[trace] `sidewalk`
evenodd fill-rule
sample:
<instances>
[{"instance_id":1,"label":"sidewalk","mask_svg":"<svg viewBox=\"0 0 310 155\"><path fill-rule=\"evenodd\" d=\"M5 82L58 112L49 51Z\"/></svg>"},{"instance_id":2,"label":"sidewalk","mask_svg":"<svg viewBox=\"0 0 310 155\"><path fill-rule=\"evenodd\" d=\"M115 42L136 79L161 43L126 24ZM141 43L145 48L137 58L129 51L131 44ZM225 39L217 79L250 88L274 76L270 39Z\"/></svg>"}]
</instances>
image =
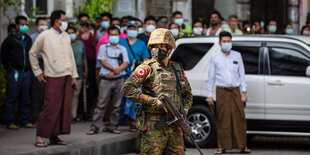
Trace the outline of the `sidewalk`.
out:
<instances>
[{"instance_id":1,"label":"sidewalk","mask_svg":"<svg viewBox=\"0 0 310 155\"><path fill-rule=\"evenodd\" d=\"M90 122L86 122L84 123L79 123L71 125L71 134L67 135L58 136L69 144L65 146L60 146L50 145L45 148L39 148L34 146L35 135L36 129L30 129L22 128L18 130L7 130L4 125L0 127L0 155L13 155L17 154L38 155L52 154L71 155L113 155L124 154L132 152L133 145L137 136L137 133L128 132L129 126L120 126L119 129L123 132L120 134L115 134L104 132L100 132L94 135L86 135L86 132L89 130ZM43 139L48 143L50 142L46 139Z\"/></svg>"}]
</instances>

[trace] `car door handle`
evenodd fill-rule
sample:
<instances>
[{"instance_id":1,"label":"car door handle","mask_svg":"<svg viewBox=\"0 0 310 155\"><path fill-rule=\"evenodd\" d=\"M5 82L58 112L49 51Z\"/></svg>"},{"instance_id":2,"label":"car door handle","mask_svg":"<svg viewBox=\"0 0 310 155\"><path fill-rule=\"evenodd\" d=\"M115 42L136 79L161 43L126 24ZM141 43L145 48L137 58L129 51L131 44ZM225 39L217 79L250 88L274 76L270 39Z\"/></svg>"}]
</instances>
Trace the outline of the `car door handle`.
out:
<instances>
[{"instance_id":1,"label":"car door handle","mask_svg":"<svg viewBox=\"0 0 310 155\"><path fill-rule=\"evenodd\" d=\"M273 82L267 82L268 85L281 86L283 86L285 84L283 83L279 80L277 80Z\"/></svg>"}]
</instances>

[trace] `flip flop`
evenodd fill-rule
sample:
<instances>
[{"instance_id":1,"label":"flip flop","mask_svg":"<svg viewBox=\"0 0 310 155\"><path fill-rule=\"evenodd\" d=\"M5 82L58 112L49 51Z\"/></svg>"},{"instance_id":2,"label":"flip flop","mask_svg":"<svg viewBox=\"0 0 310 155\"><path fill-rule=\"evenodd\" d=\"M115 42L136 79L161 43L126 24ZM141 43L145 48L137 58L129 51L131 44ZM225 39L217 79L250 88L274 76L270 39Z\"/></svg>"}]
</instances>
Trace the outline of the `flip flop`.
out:
<instances>
[{"instance_id":1,"label":"flip flop","mask_svg":"<svg viewBox=\"0 0 310 155\"><path fill-rule=\"evenodd\" d=\"M67 142L65 142L61 140L57 137L58 138L56 138L52 140L50 140L50 145L67 145Z\"/></svg>"},{"instance_id":2,"label":"flip flop","mask_svg":"<svg viewBox=\"0 0 310 155\"><path fill-rule=\"evenodd\" d=\"M35 143L35 147L47 147L48 144L47 143L43 141L44 142L37 142Z\"/></svg>"},{"instance_id":3,"label":"flip flop","mask_svg":"<svg viewBox=\"0 0 310 155\"><path fill-rule=\"evenodd\" d=\"M222 149L218 149L213 153L216 154L222 154L226 152L226 151Z\"/></svg>"},{"instance_id":4,"label":"flip flop","mask_svg":"<svg viewBox=\"0 0 310 155\"><path fill-rule=\"evenodd\" d=\"M252 150L248 149L248 147L246 147L240 151L240 153L249 154L252 152L250 151Z\"/></svg>"},{"instance_id":5,"label":"flip flop","mask_svg":"<svg viewBox=\"0 0 310 155\"><path fill-rule=\"evenodd\" d=\"M85 134L89 135L93 135L98 133L98 131L93 129L91 129Z\"/></svg>"}]
</instances>

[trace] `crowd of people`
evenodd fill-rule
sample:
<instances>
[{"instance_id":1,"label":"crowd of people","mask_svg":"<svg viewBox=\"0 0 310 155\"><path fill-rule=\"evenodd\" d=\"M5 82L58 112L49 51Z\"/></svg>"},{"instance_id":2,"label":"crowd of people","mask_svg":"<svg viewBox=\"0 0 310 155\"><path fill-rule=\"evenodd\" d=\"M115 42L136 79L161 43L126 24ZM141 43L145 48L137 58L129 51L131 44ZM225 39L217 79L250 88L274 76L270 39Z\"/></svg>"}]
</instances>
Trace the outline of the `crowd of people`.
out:
<instances>
[{"instance_id":1,"label":"crowd of people","mask_svg":"<svg viewBox=\"0 0 310 155\"><path fill-rule=\"evenodd\" d=\"M268 34L276 34L278 29L276 20L271 20L265 25L263 21L243 22L240 27L237 15L230 15L226 21L219 12L213 10L207 18L207 23L199 19L194 19L191 26L185 23L182 12L176 10L172 15L171 21L167 16L162 16L156 19L153 15L148 16L143 20L129 16L118 18L107 12L101 13L92 24L87 13L79 13L75 23L68 23L64 11L57 10L52 13L49 23L47 18L40 17L36 19L35 26L36 32L30 35L26 34L28 30L28 19L23 16L17 16L14 24L8 25L8 35L1 47L1 61L6 72L7 83L5 105L6 124L8 129L18 129L17 121L21 127L32 128L37 127L37 146L46 146L41 137L50 138L53 143L66 144L57 137L58 134L70 132L70 122L74 123L83 120L93 121L87 134L96 134L105 121L103 131L119 134L121 132L117 128L119 122L128 123L130 131L137 131L135 123L136 116L135 111L137 103L123 97L120 92L123 82L130 76L137 66L147 59L151 58L151 54L147 46L151 33L157 28L168 28L175 39L193 36L216 36L225 31L233 35ZM287 24L283 29L282 34L290 35L295 34L292 24ZM310 26L303 26L300 35L310 36ZM17 99L19 101L19 122L14 119ZM31 114L29 119L29 109Z\"/></svg>"}]
</instances>

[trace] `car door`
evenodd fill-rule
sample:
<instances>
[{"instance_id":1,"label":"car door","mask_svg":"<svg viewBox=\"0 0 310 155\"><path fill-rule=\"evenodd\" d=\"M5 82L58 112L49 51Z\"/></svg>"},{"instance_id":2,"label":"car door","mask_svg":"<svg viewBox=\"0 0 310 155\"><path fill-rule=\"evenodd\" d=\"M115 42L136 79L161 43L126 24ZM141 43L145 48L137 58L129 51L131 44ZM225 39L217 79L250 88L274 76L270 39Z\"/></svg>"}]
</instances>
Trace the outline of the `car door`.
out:
<instances>
[{"instance_id":1,"label":"car door","mask_svg":"<svg viewBox=\"0 0 310 155\"><path fill-rule=\"evenodd\" d=\"M177 62L181 64L190 83L192 89L192 93L195 95L201 95L202 89L201 85L203 77L205 74L203 71L205 67L205 62L201 61L204 57L211 49L214 45L214 43L210 42L206 43L182 43L178 45L176 49L173 53L171 57L171 61Z\"/></svg>"},{"instance_id":2,"label":"car door","mask_svg":"<svg viewBox=\"0 0 310 155\"><path fill-rule=\"evenodd\" d=\"M264 94L265 96L264 89L264 77L262 68L264 68L260 65L262 64L263 50L261 41L234 41L233 43L233 47L232 49L237 51L240 52L244 63L245 69L245 76L247 87L247 91L248 101L245 109L246 115L247 120L263 120L265 119L265 115Z\"/></svg>"},{"instance_id":3,"label":"car door","mask_svg":"<svg viewBox=\"0 0 310 155\"><path fill-rule=\"evenodd\" d=\"M310 54L308 50L301 46L296 43L280 42L273 42L269 41L266 45L268 49L265 55L266 60L268 68L269 75L266 75L265 80L265 94L266 116L266 120L284 120L305 121L309 121L310 115L310 78L306 76L306 69L310 64Z\"/></svg>"}]
</instances>

